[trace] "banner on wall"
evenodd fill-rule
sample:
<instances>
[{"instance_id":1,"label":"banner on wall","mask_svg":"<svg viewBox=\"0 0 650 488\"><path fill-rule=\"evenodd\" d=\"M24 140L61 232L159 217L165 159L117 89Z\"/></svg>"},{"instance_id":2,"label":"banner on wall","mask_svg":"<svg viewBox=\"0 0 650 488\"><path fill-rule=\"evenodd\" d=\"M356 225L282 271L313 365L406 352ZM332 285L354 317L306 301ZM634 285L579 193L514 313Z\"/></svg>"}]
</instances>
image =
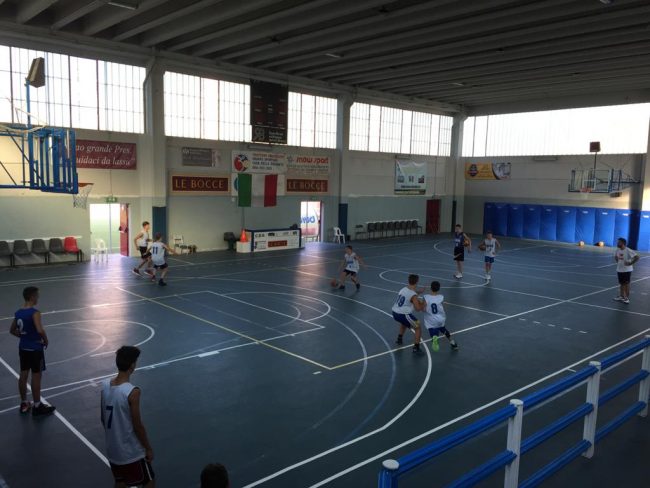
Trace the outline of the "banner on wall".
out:
<instances>
[{"instance_id":1,"label":"banner on wall","mask_svg":"<svg viewBox=\"0 0 650 488\"><path fill-rule=\"evenodd\" d=\"M426 183L427 167L426 163L407 160L395 159L395 194L399 194L422 195L426 193Z\"/></svg>"},{"instance_id":2,"label":"banner on wall","mask_svg":"<svg viewBox=\"0 0 650 488\"><path fill-rule=\"evenodd\" d=\"M313 176L328 176L330 172L330 158L326 156L317 156L297 155L291 154L286 156L287 164L287 171L291 173L295 173Z\"/></svg>"},{"instance_id":3,"label":"banner on wall","mask_svg":"<svg viewBox=\"0 0 650 488\"><path fill-rule=\"evenodd\" d=\"M170 174L170 193L176 195L228 195L230 191L230 181L228 176L217 176L211 175L189 174L185 175L181 174Z\"/></svg>"},{"instance_id":4,"label":"banner on wall","mask_svg":"<svg viewBox=\"0 0 650 488\"><path fill-rule=\"evenodd\" d=\"M76 139L76 162L77 168L90 169L111 169L134 170L137 168L137 162L136 143L131 143L104 141L99 141Z\"/></svg>"},{"instance_id":5,"label":"banner on wall","mask_svg":"<svg viewBox=\"0 0 650 488\"><path fill-rule=\"evenodd\" d=\"M465 168L465 178L469 180L499 180L510 179L511 171L511 163L507 162L502 163L466 163Z\"/></svg>"},{"instance_id":6,"label":"banner on wall","mask_svg":"<svg viewBox=\"0 0 650 488\"><path fill-rule=\"evenodd\" d=\"M328 194L329 188L328 190L329 179L307 179L287 178L286 183L286 192L293 194Z\"/></svg>"},{"instance_id":7,"label":"banner on wall","mask_svg":"<svg viewBox=\"0 0 650 488\"><path fill-rule=\"evenodd\" d=\"M181 151L182 159L182 166L190 166L213 167L220 166L221 160L221 156L220 151L209 148L187 147L182 147Z\"/></svg>"},{"instance_id":8,"label":"banner on wall","mask_svg":"<svg viewBox=\"0 0 650 488\"><path fill-rule=\"evenodd\" d=\"M287 170L287 159L286 154L252 151L232 151L232 172L237 173L254 173L277 174L284 174Z\"/></svg>"}]
</instances>

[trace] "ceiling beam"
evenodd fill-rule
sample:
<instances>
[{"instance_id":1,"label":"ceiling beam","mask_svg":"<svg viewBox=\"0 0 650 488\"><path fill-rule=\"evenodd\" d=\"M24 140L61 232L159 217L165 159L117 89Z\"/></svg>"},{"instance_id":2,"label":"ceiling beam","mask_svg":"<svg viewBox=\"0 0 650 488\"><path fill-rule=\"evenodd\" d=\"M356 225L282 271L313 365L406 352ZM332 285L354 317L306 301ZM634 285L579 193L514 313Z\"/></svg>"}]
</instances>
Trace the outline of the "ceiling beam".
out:
<instances>
[{"instance_id":1,"label":"ceiling beam","mask_svg":"<svg viewBox=\"0 0 650 488\"><path fill-rule=\"evenodd\" d=\"M83 33L88 36L93 36L115 25L125 21L142 13L166 3L169 0L144 0L139 3L137 9L133 10L123 8L111 5L108 5L108 0L106 0L107 5L106 8L92 14L85 19Z\"/></svg>"},{"instance_id":2,"label":"ceiling beam","mask_svg":"<svg viewBox=\"0 0 650 488\"><path fill-rule=\"evenodd\" d=\"M223 23L244 14L278 3L278 0L249 0L245 2L238 0L229 0L225 5L219 5L217 9L212 9L209 13L205 12L196 14L180 20L172 25L163 25L152 30L144 34L141 40L141 44L145 46L154 46L183 35L219 23Z\"/></svg>"},{"instance_id":3,"label":"ceiling beam","mask_svg":"<svg viewBox=\"0 0 650 488\"><path fill-rule=\"evenodd\" d=\"M16 17L16 21L21 24L26 23L57 2L59 0L22 0L19 5Z\"/></svg>"},{"instance_id":4,"label":"ceiling beam","mask_svg":"<svg viewBox=\"0 0 650 488\"><path fill-rule=\"evenodd\" d=\"M171 22L182 17L218 4L226 0L204 0L193 3L190 3L179 8L179 4L176 2L167 4L160 9L154 11L150 11L147 15L121 23L117 28L112 38L117 41L122 41L154 28Z\"/></svg>"},{"instance_id":5,"label":"ceiling beam","mask_svg":"<svg viewBox=\"0 0 650 488\"><path fill-rule=\"evenodd\" d=\"M54 16L54 20L51 26L52 30L59 30L77 20L106 5L105 0L95 0L91 1L85 0L77 0L77 1L68 5L64 5L60 10L55 11Z\"/></svg>"}]
</instances>

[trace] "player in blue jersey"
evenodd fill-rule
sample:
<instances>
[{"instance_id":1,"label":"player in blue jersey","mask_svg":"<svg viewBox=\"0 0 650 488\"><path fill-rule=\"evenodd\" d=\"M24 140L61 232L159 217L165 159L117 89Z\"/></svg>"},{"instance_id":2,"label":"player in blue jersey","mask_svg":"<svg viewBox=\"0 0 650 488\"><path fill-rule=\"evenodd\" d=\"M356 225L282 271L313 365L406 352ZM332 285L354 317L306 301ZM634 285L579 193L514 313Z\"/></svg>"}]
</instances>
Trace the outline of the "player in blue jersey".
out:
<instances>
[{"instance_id":1,"label":"player in blue jersey","mask_svg":"<svg viewBox=\"0 0 650 488\"><path fill-rule=\"evenodd\" d=\"M418 293L416 287L420 276L412 274L408 278L408 286L403 287L398 294L398 296L392 308L393 319L400 325L399 333L396 342L400 346L403 342L403 335L407 328L413 329L415 336L413 348L414 354L420 351L421 330L419 321L413 314L414 311L422 311L424 306L422 301L418 299Z\"/></svg>"},{"instance_id":2,"label":"player in blue jersey","mask_svg":"<svg viewBox=\"0 0 650 488\"><path fill-rule=\"evenodd\" d=\"M454 238L454 243L453 258L456 263L457 271L454 277L458 279L462 278L463 264L465 257L465 247L467 247L469 252L471 252L471 240L467 234L462 231L462 226L458 223L455 227Z\"/></svg>"},{"instance_id":3,"label":"player in blue jersey","mask_svg":"<svg viewBox=\"0 0 650 488\"><path fill-rule=\"evenodd\" d=\"M49 344L48 338L41 321L41 314L35 307L38 302L39 294L38 288L30 286L23 290L24 305L16 312L10 328L10 333L20 339L19 346L20 373L18 383L21 400L20 413L28 413L31 408L33 416L46 415L53 413L56 407L42 403L40 397L42 372L46 369L45 364L44 350ZM27 400L27 380L31 370L31 383L32 395L34 402L33 407Z\"/></svg>"}]
</instances>

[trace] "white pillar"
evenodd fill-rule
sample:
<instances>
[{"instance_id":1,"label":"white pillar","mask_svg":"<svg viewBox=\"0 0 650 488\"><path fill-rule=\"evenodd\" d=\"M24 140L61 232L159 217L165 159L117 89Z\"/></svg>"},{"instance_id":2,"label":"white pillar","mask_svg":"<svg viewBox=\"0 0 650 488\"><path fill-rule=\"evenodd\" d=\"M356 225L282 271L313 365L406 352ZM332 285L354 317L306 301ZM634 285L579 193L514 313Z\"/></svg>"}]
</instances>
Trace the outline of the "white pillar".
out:
<instances>
[{"instance_id":1,"label":"white pillar","mask_svg":"<svg viewBox=\"0 0 650 488\"><path fill-rule=\"evenodd\" d=\"M649 130L648 141L646 154L643 166L641 177L641 210L650 210L650 128Z\"/></svg>"},{"instance_id":2,"label":"white pillar","mask_svg":"<svg viewBox=\"0 0 650 488\"><path fill-rule=\"evenodd\" d=\"M582 455L583 457L590 458L593 456L594 450L596 429L598 408L601 365L601 363L597 361L592 361L588 364L597 368L597 372L592 375L588 380L587 387L586 402L593 404L593 411L584 417L583 434L583 439L589 441L591 445Z\"/></svg>"},{"instance_id":3,"label":"white pillar","mask_svg":"<svg viewBox=\"0 0 650 488\"><path fill-rule=\"evenodd\" d=\"M639 401L644 402L646 405L644 409L637 414L641 417L646 417L648 412L648 403L650 395L650 377L646 377L645 379L640 382L639 391ZM650 373L650 347L646 347L643 351L642 362L642 369ZM650 335L645 335L646 339L650 339Z\"/></svg>"},{"instance_id":4,"label":"white pillar","mask_svg":"<svg viewBox=\"0 0 650 488\"><path fill-rule=\"evenodd\" d=\"M450 232L453 232L453 228L456 223L462 223L464 219L464 197L465 191L464 164L462 158L463 132L463 128L467 115L463 114L456 114L453 119L451 138L450 159L450 170L448 174L451 175L451 187L452 203L456 200L456 215L455 222L451 221L449 226Z\"/></svg>"},{"instance_id":5,"label":"white pillar","mask_svg":"<svg viewBox=\"0 0 650 488\"><path fill-rule=\"evenodd\" d=\"M517 488L518 484L520 458L521 452L521 443L523 416L523 402L517 399L513 399L509 401L517 410L516 414L512 417L508 419L507 449L515 454L516 458L505 468L504 488Z\"/></svg>"},{"instance_id":6,"label":"white pillar","mask_svg":"<svg viewBox=\"0 0 650 488\"><path fill-rule=\"evenodd\" d=\"M350 162L349 151L350 111L353 102L350 94L343 94L338 97L337 102L337 153L338 159L336 167L337 169L337 183L335 189L338 196L336 200L337 206L334 210L335 214L331 216L325 216L331 224L338 226L338 203L349 203L347 196L347 190L344 186L344 182L351 179L346 177L346 172ZM356 223L352 217L352 209L348 206L348 224L347 233L351 235Z\"/></svg>"}]
</instances>

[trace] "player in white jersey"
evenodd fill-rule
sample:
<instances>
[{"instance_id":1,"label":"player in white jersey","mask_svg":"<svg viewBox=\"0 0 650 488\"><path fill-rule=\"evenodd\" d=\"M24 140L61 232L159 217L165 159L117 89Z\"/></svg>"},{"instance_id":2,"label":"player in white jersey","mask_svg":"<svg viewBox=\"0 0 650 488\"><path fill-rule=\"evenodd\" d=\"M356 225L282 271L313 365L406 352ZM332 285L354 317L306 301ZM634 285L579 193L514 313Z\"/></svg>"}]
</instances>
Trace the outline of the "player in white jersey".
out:
<instances>
[{"instance_id":1,"label":"player in white jersey","mask_svg":"<svg viewBox=\"0 0 650 488\"><path fill-rule=\"evenodd\" d=\"M165 251L175 255L177 253L160 239L162 239L162 233L156 233L154 241L150 247L151 259L154 269L152 277L152 281L156 281L156 274L157 270L161 269L161 275L158 284L161 286L166 286L167 284L165 280L168 270L168 265L165 256Z\"/></svg>"},{"instance_id":2,"label":"player in white jersey","mask_svg":"<svg viewBox=\"0 0 650 488\"><path fill-rule=\"evenodd\" d=\"M338 283L339 284L338 289L345 289L345 281L348 276L350 276L351 280L356 286L358 291L360 288L360 284L358 278L358 274L360 265L366 266L365 264L360 256L354 252L352 246L346 245L343 261L339 267L340 275Z\"/></svg>"},{"instance_id":3,"label":"player in white jersey","mask_svg":"<svg viewBox=\"0 0 650 488\"><path fill-rule=\"evenodd\" d=\"M432 348L435 352L439 350L438 337L443 334L449 340L452 350L457 350L458 346L445 325L446 321L446 315L443 304L444 300L444 296L439 294L440 286L440 282L434 281L430 284L431 293L423 296L424 300L424 319L425 325L432 339Z\"/></svg>"},{"instance_id":4,"label":"player in white jersey","mask_svg":"<svg viewBox=\"0 0 650 488\"><path fill-rule=\"evenodd\" d=\"M140 486L151 488L155 487L154 474L151 465L153 458L153 451L148 439L146 431L141 419L140 408L140 389L130 383L130 378L135 369L140 350L133 346L122 346L116 353L117 377L102 381L101 402L101 420L105 432L106 452L115 481L115 487Z\"/></svg>"},{"instance_id":5,"label":"player in white jersey","mask_svg":"<svg viewBox=\"0 0 650 488\"><path fill-rule=\"evenodd\" d=\"M627 247L627 241L623 238L619 238L617 241L617 249L614 257L617 264L617 271L619 286L619 295L613 299L622 302L625 304L629 304L629 299L631 276L633 269L633 265L640 259L638 253Z\"/></svg>"},{"instance_id":6,"label":"player in white jersey","mask_svg":"<svg viewBox=\"0 0 650 488\"><path fill-rule=\"evenodd\" d=\"M485 239L479 246L480 250L484 251L485 273L485 279L489 282L491 279L491 272L492 266L494 262L497 251L501 246L497 239L493 237L492 230L487 230Z\"/></svg>"},{"instance_id":7,"label":"player in white jersey","mask_svg":"<svg viewBox=\"0 0 650 488\"><path fill-rule=\"evenodd\" d=\"M413 348L413 352L416 353L420 351L421 330L419 321L413 314L414 311L422 311L424 306L422 301L418 299L418 295L416 288L419 279L418 275L411 274L408 278L408 286L404 287L399 291L398 296L392 308L393 319L400 325L400 330L396 342L397 345L402 345L404 332L408 329L413 329L415 336Z\"/></svg>"},{"instance_id":8,"label":"player in white jersey","mask_svg":"<svg viewBox=\"0 0 650 488\"><path fill-rule=\"evenodd\" d=\"M133 273L141 277L140 270L143 266L147 265L146 274L150 276L154 273L151 270L151 259L150 261L151 254L148 249L149 243L151 242L150 233L150 224L147 220L142 223L142 230L134 237L134 243L139 252L140 252L141 262L137 267L133 268Z\"/></svg>"}]
</instances>

